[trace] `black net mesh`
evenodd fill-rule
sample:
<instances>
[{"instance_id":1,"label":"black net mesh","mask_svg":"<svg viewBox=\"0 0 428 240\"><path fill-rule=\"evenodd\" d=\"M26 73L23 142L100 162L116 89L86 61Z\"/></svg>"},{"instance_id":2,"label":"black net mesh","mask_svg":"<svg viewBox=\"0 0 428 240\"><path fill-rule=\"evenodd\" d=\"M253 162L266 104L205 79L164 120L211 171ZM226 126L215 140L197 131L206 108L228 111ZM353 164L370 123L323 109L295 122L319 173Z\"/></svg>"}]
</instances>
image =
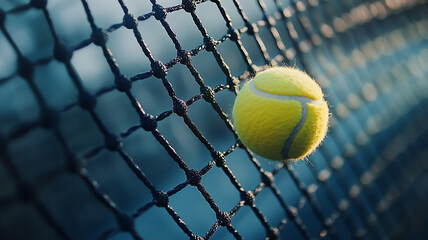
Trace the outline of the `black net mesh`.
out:
<instances>
[{"instance_id":1,"label":"black net mesh","mask_svg":"<svg viewBox=\"0 0 428 240\"><path fill-rule=\"evenodd\" d=\"M428 138L428 6L425 0L352 1L348 0L218 0L148 1L114 0L49 1L45 0L15 1L1 0L0 12L0 239L351 239L427 239L427 174ZM321 147L306 160L295 163L273 162L257 157L239 142L230 115L232 104L241 84L266 66L291 65L307 71L323 88L332 113L328 134Z\"/></svg>"}]
</instances>

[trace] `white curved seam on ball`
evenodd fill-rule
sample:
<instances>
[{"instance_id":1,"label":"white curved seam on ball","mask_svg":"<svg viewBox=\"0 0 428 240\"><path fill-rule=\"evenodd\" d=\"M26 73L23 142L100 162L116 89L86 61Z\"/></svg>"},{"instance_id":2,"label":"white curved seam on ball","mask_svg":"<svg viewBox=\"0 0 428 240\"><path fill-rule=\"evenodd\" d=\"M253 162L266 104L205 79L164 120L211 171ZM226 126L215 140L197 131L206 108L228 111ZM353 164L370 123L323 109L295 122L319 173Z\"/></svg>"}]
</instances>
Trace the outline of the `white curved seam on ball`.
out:
<instances>
[{"instance_id":1,"label":"white curved seam on ball","mask_svg":"<svg viewBox=\"0 0 428 240\"><path fill-rule=\"evenodd\" d=\"M267 92L263 91L259 89L254 85L254 81L251 81L250 84L250 89L256 94L260 96L274 99L283 100L294 100L299 102L303 104L304 103L318 104L322 103L322 99L320 100L310 99L312 98L301 96L291 96L274 94Z\"/></svg>"},{"instance_id":2,"label":"white curved seam on ball","mask_svg":"<svg viewBox=\"0 0 428 240\"><path fill-rule=\"evenodd\" d=\"M282 154L285 159L289 159L290 158L288 154L289 152L290 147L294 139L300 130L303 126L303 125L306 120L307 114L307 105L303 103L301 103L302 107L302 115L300 120L298 124L293 130L290 135L285 142L285 143L282 149Z\"/></svg>"},{"instance_id":3,"label":"white curved seam on ball","mask_svg":"<svg viewBox=\"0 0 428 240\"><path fill-rule=\"evenodd\" d=\"M296 127L293 130L290 135L286 140L282 149L282 154L285 159L289 159L288 153L291 145L294 139L297 135L301 128L302 128L307 116L307 104L321 104L323 100L315 100L307 97L297 96L293 96L279 95L266 92L263 91L259 89L254 85L254 81L250 81L250 88L255 94L263 97L281 100L286 100L284 101L291 100L297 101L301 104L302 108L302 115L300 120Z\"/></svg>"}]
</instances>

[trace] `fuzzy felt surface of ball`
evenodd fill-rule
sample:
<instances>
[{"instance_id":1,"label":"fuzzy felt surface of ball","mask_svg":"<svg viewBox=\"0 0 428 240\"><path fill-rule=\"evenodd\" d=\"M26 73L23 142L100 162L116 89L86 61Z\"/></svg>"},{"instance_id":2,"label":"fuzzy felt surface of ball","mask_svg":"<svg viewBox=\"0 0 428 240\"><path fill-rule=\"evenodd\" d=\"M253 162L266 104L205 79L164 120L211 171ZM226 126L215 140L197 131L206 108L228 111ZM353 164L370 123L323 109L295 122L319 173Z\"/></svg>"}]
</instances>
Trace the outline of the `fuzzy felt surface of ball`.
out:
<instances>
[{"instance_id":1,"label":"fuzzy felt surface of ball","mask_svg":"<svg viewBox=\"0 0 428 240\"><path fill-rule=\"evenodd\" d=\"M255 78L245 83L236 97L233 108L233 122L242 143L259 156L273 160L297 160L303 158L315 150L324 138L328 129L329 110L320 87L309 75L300 70L289 67L272 67L257 74Z\"/></svg>"}]
</instances>

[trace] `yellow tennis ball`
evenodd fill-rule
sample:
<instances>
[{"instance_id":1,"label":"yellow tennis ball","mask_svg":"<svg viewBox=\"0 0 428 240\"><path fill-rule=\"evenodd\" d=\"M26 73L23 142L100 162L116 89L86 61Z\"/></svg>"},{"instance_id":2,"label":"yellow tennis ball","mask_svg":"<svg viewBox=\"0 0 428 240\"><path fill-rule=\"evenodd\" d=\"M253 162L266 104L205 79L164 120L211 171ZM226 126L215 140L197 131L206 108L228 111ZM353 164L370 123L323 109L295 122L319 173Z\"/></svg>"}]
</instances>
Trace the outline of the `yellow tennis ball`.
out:
<instances>
[{"instance_id":1,"label":"yellow tennis ball","mask_svg":"<svg viewBox=\"0 0 428 240\"><path fill-rule=\"evenodd\" d=\"M318 84L307 74L297 69L288 67L273 67L257 74L254 79L244 84L236 98L233 109L233 116L234 124L241 142L256 154L271 160L297 160L311 153L320 143L326 134L329 116L328 104L324 101L322 91Z\"/></svg>"}]
</instances>

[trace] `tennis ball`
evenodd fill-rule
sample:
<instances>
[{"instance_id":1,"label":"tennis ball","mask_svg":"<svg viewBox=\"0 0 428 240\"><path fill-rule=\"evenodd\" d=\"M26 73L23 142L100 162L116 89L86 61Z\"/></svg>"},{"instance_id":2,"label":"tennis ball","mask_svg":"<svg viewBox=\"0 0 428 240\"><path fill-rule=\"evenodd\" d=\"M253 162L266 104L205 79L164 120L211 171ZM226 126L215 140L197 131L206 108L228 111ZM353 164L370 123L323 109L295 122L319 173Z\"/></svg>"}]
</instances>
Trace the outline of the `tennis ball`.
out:
<instances>
[{"instance_id":1,"label":"tennis ball","mask_svg":"<svg viewBox=\"0 0 428 240\"><path fill-rule=\"evenodd\" d=\"M298 160L310 154L320 143L326 134L329 116L328 104L323 99L323 93L318 84L307 74L297 69L288 67L272 67L257 74L255 78L244 84L235 100L233 108L233 122L242 143L255 153L265 158L273 160Z\"/></svg>"}]
</instances>

